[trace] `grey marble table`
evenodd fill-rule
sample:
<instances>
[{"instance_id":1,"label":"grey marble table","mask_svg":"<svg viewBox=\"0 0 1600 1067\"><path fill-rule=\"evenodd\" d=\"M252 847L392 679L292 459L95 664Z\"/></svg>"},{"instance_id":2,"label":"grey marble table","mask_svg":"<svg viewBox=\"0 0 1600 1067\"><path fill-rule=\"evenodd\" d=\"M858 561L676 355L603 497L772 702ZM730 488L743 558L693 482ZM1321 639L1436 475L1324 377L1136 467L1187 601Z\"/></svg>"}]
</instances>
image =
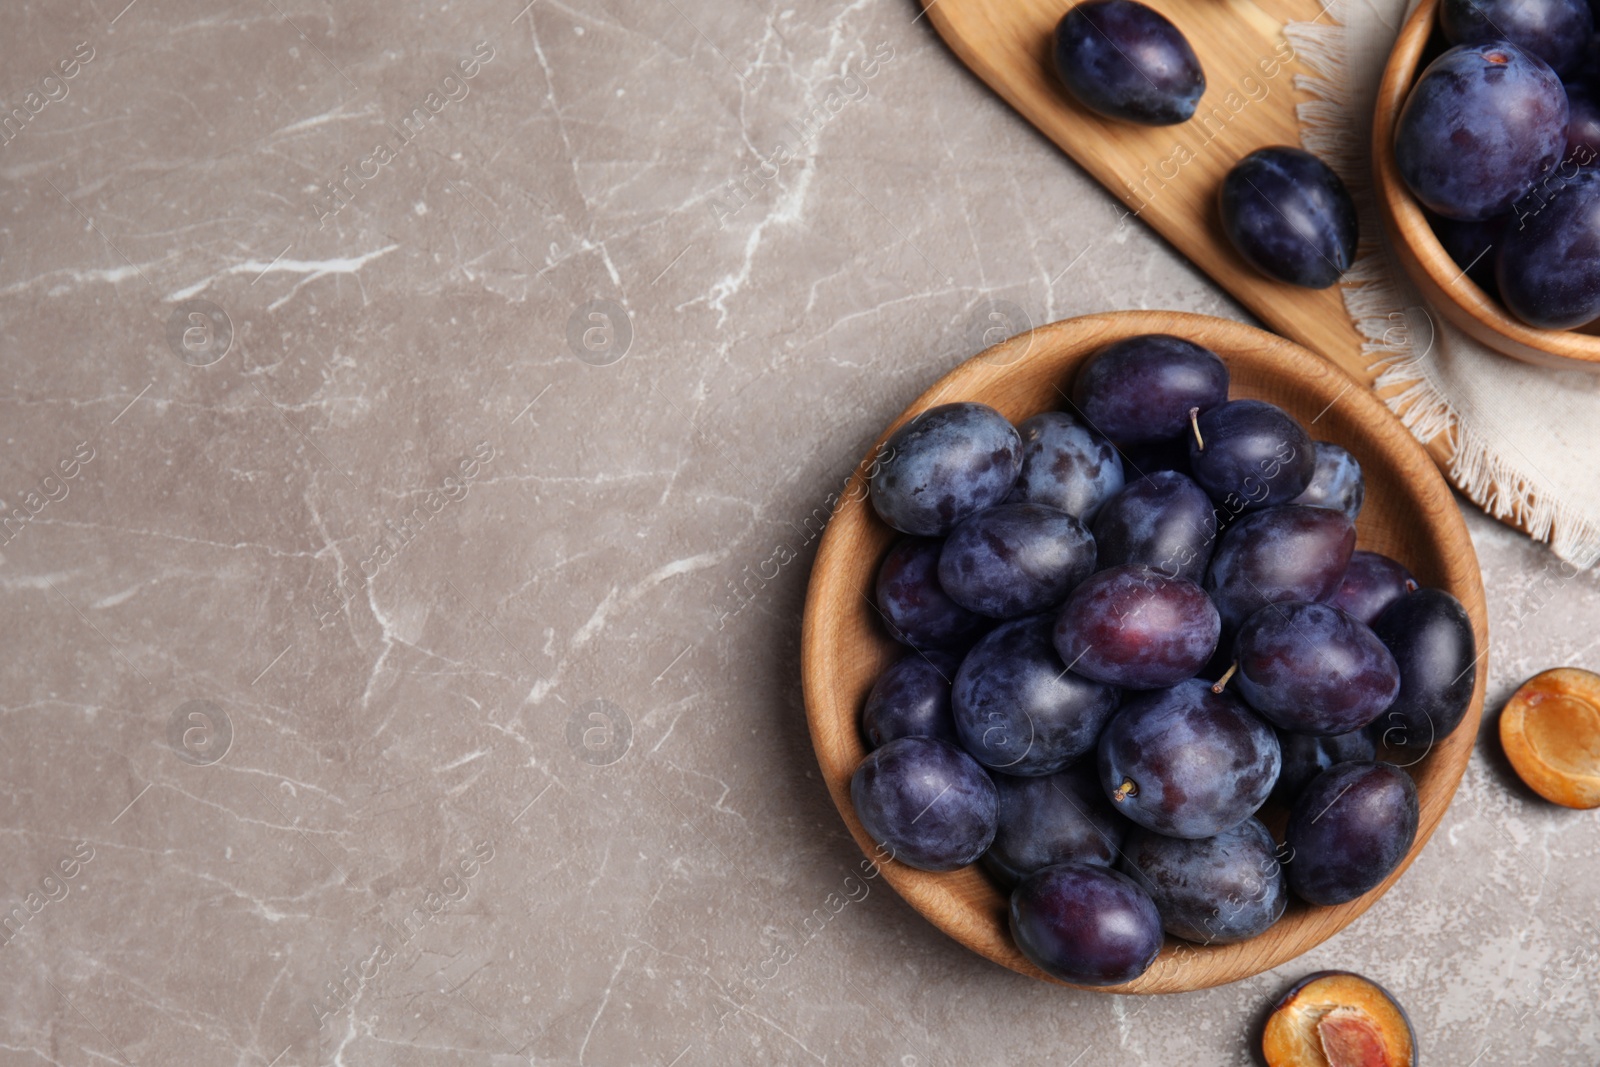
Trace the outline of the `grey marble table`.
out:
<instances>
[{"instance_id":1,"label":"grey marble table","mask_svg":"<svg viewBox=\"0 0 1600 1067\"><path fill-rule=\"evenodd\" d=\"M849 881L860 858L821 786L804 724L797 669L801 603L814 546L792 545L886 420L979 344L994 309L1014 328L1086 312L1157 306L1240 318L1238 309L962 70L906 0L784 6L748 2L252 0L18 0L0 22L1 591L0 1064L887 1064L1242 1064L1264 1005L1303 972L1341 966L1380 978L1409 1005L1432 1064L1584 1064L1600 1058L1593 983L1599 953L1600 839L1593 816L1549 808L1515 784L1487 738L1435 839L1408 876L1351 929L1280 971L1207 993L1140 1000L1047 988L998 969L941 936L881 884ZM1534 670L1599 661L1600 588L1517 534L1468 511L1493 610L1492 710Z\"/></svg>"}]
</instances>

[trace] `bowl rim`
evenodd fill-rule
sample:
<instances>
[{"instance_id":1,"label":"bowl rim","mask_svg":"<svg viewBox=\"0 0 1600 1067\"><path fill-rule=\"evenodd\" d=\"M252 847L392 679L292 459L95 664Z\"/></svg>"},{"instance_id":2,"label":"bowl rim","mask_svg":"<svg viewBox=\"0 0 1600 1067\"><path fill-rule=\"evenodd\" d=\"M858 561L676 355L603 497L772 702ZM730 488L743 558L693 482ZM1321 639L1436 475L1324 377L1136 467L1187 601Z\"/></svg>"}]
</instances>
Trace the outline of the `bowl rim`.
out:
<instances>
[{"instance_id":1,"label":"bowl rim","mask_svg":"<svg viewBox=\"0 0 1600 1067\"><path fill-rule=\"evenodd\" d=\"M1157 963L1132 982L1106 987L1072 986L1107 993L1169 993L1203 989L1256 975L1293 959L1337 933L1367 910L1401 877L1432 836L1456 792L1475 744L1483 707L1488 665L1487 615L1481 576L1464 518L1452 492L1428 454L1376 395L1331 363L1292 342L1244 323L1185 312L1121 311L1080 316L1037 327L971 357L941 377L896 417L871 445L836 502L812 567L804 606L801 661L804 702L814 752L832 800L864 856L861 869L870 877L880 874L919 913L948 936L987 959L1027 976L1071 987L1041 971L1021 955L995 916L982 914L962 892L981 894L984 875L976 864L954 872L931 874L885 858L857 819L848 789L854 768L830 768L829 753L842 744L858 762L866 752L859 733L859 707L836 690L831 654L848 628L846 612L824 610L827 605L871 599L853 578L848 539L880 522L867 499L865 473L885 439L908 420L935 404L974 398L986 381L1066 349L1068 359L1122 338L1151 333L1173 333L1214 349L1224 360L1245 359L1269 364L1321 396L1359 405L1363 424L1372 426L1373 448L1382 448L1403 472L1414 509L1428 517L1420 532L1445 576L1440 585L1458 598L1468 613L1480 651L1471 703L1459 727L1429 751L1427 759L1443 761L1419 790L1420 818L1416 837L1404 860L1377 888L1346 904L1303 911L1293 927L1278 925L1256 939L1231 945L1197 946L1168 937Z\"/></svg>"},{"instance_id":2,"label":"bowl rim","mask_svg":"<svg viewBox=\"0 0 1600 1067\"><path fill-rule=\"evenodd\" d=\"M1375 105L1371 143L1375 200L1390 248L1422 295L1456 327L1502 354L1533 364L1600 373L1600 335L1564 330L1543 330L1523 323L1465 275L1439 241L1422 208L1400 176L1394 152L1394 138L1400 112L1418 75L1421 57L1434 32L1440 0L1421 0L1403 25L1386 62Z\"/></svg>"}]
</instances>

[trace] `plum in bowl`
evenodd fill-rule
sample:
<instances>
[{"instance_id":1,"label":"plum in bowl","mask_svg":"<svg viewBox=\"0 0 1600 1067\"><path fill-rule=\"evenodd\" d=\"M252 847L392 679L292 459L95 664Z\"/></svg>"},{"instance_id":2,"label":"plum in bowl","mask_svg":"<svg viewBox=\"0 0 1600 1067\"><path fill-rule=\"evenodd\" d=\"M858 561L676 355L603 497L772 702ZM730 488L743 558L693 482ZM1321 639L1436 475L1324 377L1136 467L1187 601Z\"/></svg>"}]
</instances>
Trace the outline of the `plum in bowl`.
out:
<instances>
[{"instance_id":1,"label":"plum in bowl","mask_svg":"<svg viewBox=\"0 0 1600 1067\"><path fill-rule=\"evenodd\" d=\"M1600 260L1579 270L1554 250L1569 230L1589 224L1600 211L1594 150L1535 144L1531 135L1521 137L1521 151L1490 159L1490 150L1466 148L1475 140L1528 133L1531 112L1557 110L1548 121L1566 131L1569 114L1561 80L1552 69L1523 49L1492 47L1483 43L1451 46L1439 25L1444 0L1421 0L1402 27L1387 63L1377 96L1372 133L1374 188L1382 224L1401 267L1426 300L1459 330L1501 354L1544 366L1600 372L1600 318L1581 321L1600 312ZM1451 99L1435 99L1427 116L1416 87L1441 65L1453 67L1437 80L1453 87ZM1513 80L1523 88L1516 98L1499 101L1515 119L1508 123L1488 114L1496 103L1492 91ZM1572 116L1594 108L1575 73L1566 79L1566 92L1573 97ZM1469 159L1447 159L1446 141L1452 138ZM1520 167L1512 185L1490 190L1493 181ZM1504 292L1497 278L1502 270L1513 286ZM1507 207L1504 197L1525 189ZM1576 178L1570 196L1562 188Z\"/></svg>"},{"instance_id":2,"label":"plum in bowl","mask_svg":"<svg viewBox=\"0 0 1600 1067\"><path fill-rule=\"evenodd\" d=\"M1298 346L1256 328L1220 319L1173 312L1123 312L1080 317L1031 330L969 360L937 382L882 433L842 496L818 551L807 595L802 640L803 693L814 747L829 792L856 841L899 894L939 929L992 961L1032 977L1058 982L1028 960L1009 932L1007 889L993 871L975 863L935 873L889 858L859 818L851 796L851 778L868 754L860 717L875 680L906 647L894 641L870 594L878 569L900 535L877 516L866 489L866 471L894 431L931 407L963 402L988 405L1015 425L1046 411L1065 408L1077 369L1111 343L1152 333L1190 340L1218 354L1230 373L1233 400L1268 400L1356 458L1365 474L1366 499L1356 523L1362 547L1390 557L1420 584L1445 590L1463 605L1480 648L1488 646L1483 591L1473 549L1451 491L1426 453L1376 397L1332 366ZM1154 961L1133 980L1090 986L1123 993L1179 992L1215 986L1257 974L1291 960L1344 928L1391 886L1426 843L1450 802L1470 755L1482 703L1487 657L1480 657L1466 714L1456 730L1424 750L1399 758L1416 787L1417 832L1404 857L1380 883L1349 901L1322 908L1291 900L1281 919L1259 936L1227 944L1196 945L1166 937ZM1281 833L1289 807L1270 799L1258 815L1263 824Z\"/></svg>"}]
</instances>

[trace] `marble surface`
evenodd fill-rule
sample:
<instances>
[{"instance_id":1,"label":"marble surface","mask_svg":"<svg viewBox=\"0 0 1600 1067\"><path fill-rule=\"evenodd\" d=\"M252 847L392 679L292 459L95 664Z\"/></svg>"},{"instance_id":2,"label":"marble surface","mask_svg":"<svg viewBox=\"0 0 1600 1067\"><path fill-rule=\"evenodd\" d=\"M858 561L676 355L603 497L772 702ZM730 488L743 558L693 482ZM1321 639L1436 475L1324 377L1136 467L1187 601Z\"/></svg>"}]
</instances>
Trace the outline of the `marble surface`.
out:
<instances>
[{"instance_id":1,"label":"marble surface","mask_svg":"<svg viewBox=\"0 0 1600 1067\"><path fill-rule=\"evenodd\" d=\"M860 858L817 778L797 682L800 609L812 552L770 563L905 402L979 346L992 312L1011 327L1126 306L1241 313L959 67L907 1L782 7L746 2L251 0L34 0L5 8L0 159L0 511L12 517L0 538L0 754L1 1064L889 1064L1242 1064L1264 1006L1300 974L1331 966L1368 972L1405 999L1433 1064L1594 1063L1600 843L1593 815L1553 809L1515 784L1487 738L1434 841L1401 884L1344 934L1280 971L1207 993L1140 1000L1047 988L1000 970L943 938L882 885L852 879ZM1538 668L1597 663L1600 587L1509 530L1469 513L1494 612L1490 709ZM771 576L748 603L731 592L748 570Z\"/></svg>"}]
</instances>

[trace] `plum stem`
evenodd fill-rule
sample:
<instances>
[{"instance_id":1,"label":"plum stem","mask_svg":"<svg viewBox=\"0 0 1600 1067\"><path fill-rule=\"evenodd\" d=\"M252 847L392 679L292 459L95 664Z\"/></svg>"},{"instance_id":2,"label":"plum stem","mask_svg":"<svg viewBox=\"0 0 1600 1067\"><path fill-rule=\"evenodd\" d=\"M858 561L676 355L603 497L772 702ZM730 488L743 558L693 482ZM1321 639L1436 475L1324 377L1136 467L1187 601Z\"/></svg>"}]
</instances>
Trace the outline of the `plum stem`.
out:
<instances>
[{"instance_id":1,"label":"plum stem","mask_svg":"<svg viewBox=\"0 0 1600 1067\"><path fill-rule=\"evenodd\" d=\"M1234 661L1225 672L1211 687L1211 691L1215 694L1221 694L1224 690L1228 682L1238 670L1238 662Z\"/></svg>"},{"instance_id":2,"label":"plum stem","mask_svg":"<svg viewBox=\"0 0 1600 1067\"><path fill-rule=\"evenodd\" d=\"M1129 797L1138 795L1138 790L1137 786L1131 779L1125 777L1113 794L1112 799L1119 803Z\"/></svg>"},{"instance_id":3,"label":"plum stem","mask_svg":"<svg viewBox=\"0 0 1600 1067\"><path fill-rule=\"evenodd\" d=\"M1198 416L1200 409L1197 407L1190 407L1189 412L1190 422L1197 445L1197 450L1204 451L1204 441L1198 423Z\"/></svg>"}]
</instances>

